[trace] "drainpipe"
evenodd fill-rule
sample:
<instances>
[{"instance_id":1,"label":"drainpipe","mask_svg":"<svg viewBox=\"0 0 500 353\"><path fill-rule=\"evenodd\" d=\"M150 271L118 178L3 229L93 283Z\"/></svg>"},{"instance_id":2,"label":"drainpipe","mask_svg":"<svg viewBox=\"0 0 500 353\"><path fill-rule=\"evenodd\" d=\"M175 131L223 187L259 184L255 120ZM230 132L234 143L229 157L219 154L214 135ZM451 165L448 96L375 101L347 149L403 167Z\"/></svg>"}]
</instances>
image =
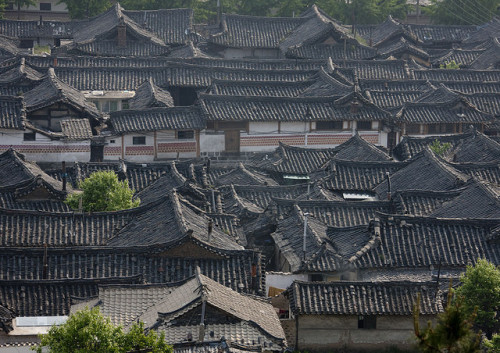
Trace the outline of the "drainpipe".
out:
<instances>
[{"instance_id":1,"label":"drainpipe","mask_svg":"<svg viewBox=\"0 0 500 353\"><path fill-rule=\"evenodd\" d=\"M388 189L387 194L387 200L391 201L391 188L390 173L388 172L386 172L387 184Z\"/></svg>"}]
</instances>

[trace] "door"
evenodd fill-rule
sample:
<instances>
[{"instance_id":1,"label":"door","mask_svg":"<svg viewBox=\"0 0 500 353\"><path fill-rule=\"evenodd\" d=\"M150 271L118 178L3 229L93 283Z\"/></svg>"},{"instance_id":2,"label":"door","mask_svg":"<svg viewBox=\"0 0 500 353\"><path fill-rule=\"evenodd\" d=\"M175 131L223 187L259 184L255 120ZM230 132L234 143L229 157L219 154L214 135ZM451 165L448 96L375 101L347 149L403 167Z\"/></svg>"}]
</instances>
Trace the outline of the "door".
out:
<instances>
[{"instance_id":1,"label":"door","mask_svg":"<svg viewBox=\"0 0 500 353\"><path fill-rule=\"evenodd\" d=\"M100 144L95 144L91 145L91 151L90 162L102 162L104 153L103 154L104 149L104 145Z\"/></svg>"},{"instance_id":2,"label":"door","mask_svg":"<svg viewBox=\"0 0 500 353\"><path fill-rule=\"evenodd\" d=\"M226 130L225 133L225 152L228 153L239 154L240 152L240 130Z\"/></svg>"}]
</instances>

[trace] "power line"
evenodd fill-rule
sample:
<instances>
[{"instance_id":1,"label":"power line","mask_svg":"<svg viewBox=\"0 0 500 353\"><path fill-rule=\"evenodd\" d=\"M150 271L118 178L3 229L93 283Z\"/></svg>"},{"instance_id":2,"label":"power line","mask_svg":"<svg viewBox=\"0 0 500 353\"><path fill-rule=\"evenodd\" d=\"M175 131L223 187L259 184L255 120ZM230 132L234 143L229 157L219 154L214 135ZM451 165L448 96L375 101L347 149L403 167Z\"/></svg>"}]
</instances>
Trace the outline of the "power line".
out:
<instances>
[{"instance_id":1,"label":"power line","mask_svg":"<svg viewBox=\"0 0 500 353\"><path fill-rule=\"evenodd\" d=\"M472 12L475 17L477 17L478 20L482 21L484 17L485 20L491 16L487 13L480 13L473 8L471 4L470 4L465 0L458 0L456 1L460 1L463 6L464 10L467 6L467 10L466 11Z\"/></svg>"}]
</instances>

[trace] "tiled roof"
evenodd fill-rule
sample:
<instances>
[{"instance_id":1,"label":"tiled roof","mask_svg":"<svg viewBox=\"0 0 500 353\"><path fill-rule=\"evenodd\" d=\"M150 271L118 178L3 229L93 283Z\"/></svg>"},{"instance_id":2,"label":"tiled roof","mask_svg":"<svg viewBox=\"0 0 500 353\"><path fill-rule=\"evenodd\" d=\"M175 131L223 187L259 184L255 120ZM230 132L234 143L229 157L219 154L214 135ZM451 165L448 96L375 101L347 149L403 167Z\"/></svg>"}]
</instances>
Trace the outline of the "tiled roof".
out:
<instances>
[{"instance_id":1,"label":"tiled roof","mask_svg":"<svg viewBox=\"0 0 500 353\"><path fill-rule=\"evenodd\" d=\"M168 55L168 58L189 59L196 58L212 58L211 56L203 51L198 47L196 47L190 40L190 42L183 46L172 49Z\"/></svg>"},{"instance_id":2,"label":"tiled roof","mask_svg":"<svg viewBox=\"0 0 500 353\"><path fill-rule=\"evenodd\" d=\"M225 14L222 17L221 29L222 31L208 38L209 42L219 45L238 48L242 47L261 48L278 48L282 40L301 24L305 23L309 19L300 17L295 18L262 17Z\"/></svg>"},{"instance_id":3,"label":"tiled roof","mask_svg":"<svg viewBox=\"0 0 500 353\"><path fill-rule=\"evenodd\" d=\"M429 54L424 50L415 45L411 42L407 40L400 36L397 40L389 41L383 43L377 47L377 53L379 57L386 59L391 56L396 57L399 55L409 53L414 56L416 56L424 60L429 60Z\"/></svg>"},{"instance_id":4,"label":"tiled roof","mask_svg":"<svg viewBox=\"0 0 500 353\"><path fill-rule=\"evenodd\" d=\"M396 80L409 79L411 75L406 63L404 60L336 60L334 63L343 68L351 68L355 70L356 74L359 79L379 79Z\"/></svg>"},{"instance_id":5,"label":"tiled roof","mask_svg":"<svg viewBox=\"0 0 500 353\"><path fill-rule=\"evenodd\" d=\"M78 298L89 298L97 296L99 283L117 284L118 283L139 283L140 277L126 277L122 278L107 278L103 281L95 280L42 280L44 281L22 280L0 281L0 303L7 306L16 313L17 317L30 316L58 316L69 315L72 300Z\"/></svg>"},{"instance_id":6,"label":"tiled roof","mask_svg":"<svg viewBox=\"0 0 500 353\"><path fill-rule=\"evenodd\" d=\"M42 74L32 68L28 64L27 66L24 57L19 60L19 62L15 62L11 69L7 69L0 74L0 84L25 84L28 82L32 84L35 84L42 80Z\"/></svg>"},{"instance_id":7,"label":"tiled roof","mask_svg":"<svg viewBox=\"0 0 500 353\"><path fill-rule=\"evenodd\" d=\"M394 206L396 213L405 215L426 216L430 215L436 209L440 207L444 203L452 200L460 194L461 189L456 190L448 191L445 191L410 190L397 192L393 198Z\"/></svg>"},{"instance_id":8,"label":"tiled roof","mask_svg":"<svg viewBox=\"0 0 500 353\"><path fill-rule=\"evenodd\" d=\"M0 34L0 57L10 57L18 55L20 53L20 49L18 48L19 44L19 41L11 37L6 36Z\"/></svg>"},{"instance_id":9,"label":"tiled roof","mask_svg":"<svg viewBox=\"0 0 500 353\"><path fill-rule=\"evenodd\" d=\"M464 95L463 97L472 104L482 111L498 117L500 116L500 92L490 93L480 92L482 93L475 93Z\"/></svg>"},{"instance_id":10,"label":"tiled roof","mask_svg":"<svg viewBox=\"0 0 500 353\"><path fill-rule=\"evenodd\" d=\"M304 259L303 247L304 237L304 225L305 219L304 212L296 205L292 205L293 209L288 216L278 222L276 230L271 235L276 245L280 250L281 255L284 257L290 266L291 272L297 272L302 268ZM326 234L327 226L323 223L309 216L306 229L306 245L305 260L309 259L320 250L323 244L328 240ZM329 264L333 267L328 269L331 271L338 270L342 263L341 255L333 256Z\"/></svg>"},{"instance_id":11,"label":"tiled roof","mask_svg":"<svg viewBox=\"0 0 500 353\"><path fill-rule=\"evenodd\" d=\"M390 162L383 162L379 161L375 162L344 161L338 160L334 160L329 166L326 174L320 182L325 187L330 190L351 191L370 191L386 179L386 173L392 174L406 166L406 163ZM387 198L384 195L383 199Z\"/></svg>"},{"instance_id":12,"label":"tiled roof","mask_svg":"<svg viewBox=\"0 0 500 353\"><path fill-rule=\"evenodd\" d=\"M160 9L162 10L146 11L130 11L124 10L121 12L137 23L137 24L144 26L148 31L155 33L155 35L162 39L165 44L174 46L178 45L182 45L188 42L190 37L189 33L193 31L193 9Z\"/></svg>"},{"instance_id":13,"label":"tiled roof","mask_svg":"<svg viewBox=\"0 0 500 353\"><path fill-rule=\"evenodd\" d=\"M431 70L414 70L413 72L414 78L418 80L445 81L475 81L492 82L496 82L500 81L500 70L476 70L454 69L433 69Z\"/></svg>"},{"instance_id":14,"label":"tiled roof","mask_svg":"<svg viewBox=\"0 0 500 353\"><path fill-rule=\"evenodd\" d=\"M93 135L89 120L85 119L68 119L61 121L61 127L62 133L66 139L71 140L86 140L91 139Z\"/></svg>"},{"instance_id":15,"label":"tiled roof","mask_svg":"<svg viewBox=\"0 0 500 353\"><path fill-rule=\"evenodd\" d=\"M451 200L442 204L431 213L430 216L444 218L479 218L500 219L500 188L492 186L476 181L466 187L458 196Z\"/></svg>"},{"instance_id":16,"label":"tiled roof","mask_svg":"<svg viewBox=\"0 0 500 353\"><path fill-rule=\"evenodd\" d=\"M130 35L142 41L154 43L158 45L165 45L165 43L152 32L145 29L126 15L119 4L116 4L105 12L95 17L88 20L75 23L73 35L73 41L79 44L101 39L117 28L120 25L125 25Z\"/></svg>"},{"instance_id":17,"label":"tiled roof","mask_svg":"<svg viewBox=\"0 0 500 353\"><path fill-rule=\"evenodd\" d=\"M98 213L91 215L77 215L73 213L47 213L28 210L0 210L0 229L3 235L0 241L1 246L38 247L45 245L53 246L71 246L82 245L93 246L106 244L115 229L119 229L129 222L134 213L145 212L144 208L114 212Z\"/></svg>"},{"instance_id":18,"label":"tiled roof","mask_svg":"<svg viewBox=\"0 0 500 353\"><path fill-rule=\"evenodd\" d=\"M274 198L277 216L278 218L286 217L286 214L290 212L294 209L294 205L298 206L302 212L307 213L312 216L315 220L323 223L328 226L335 227L347 227L368 224L376 216L377 212L392 213L392 205L387 201L350 201L338 200L334 201L320 200L302 200L298 201L293 199L280 199ZM336 244L341 247L343 244Z\"/></svg>"},{"instance_id":19,"label":"tiled roof","mask_svg":"<svg viewBox=\"0 0 500 353\"><path fill-rule=\"evenodd\" d=\"M402 24L396 21L389 15L387 19L382 23L376 26L372 26L367 33L362 33L363 37L370 42L370 45L377 46L381 45L384 42L397 37L409 38L413 42L418 41L418 39L412 31Z\"/></svg>"},{"instance_id":20,"label":"tiled roof","mask_svg":"<svg viewBox=\"0 0 500 353\"><path fill-rule=\"evenodd\" d=\"M338 69L336 67L333 72L328 73L325 69L321 68L315 76L310 79L316 81L302 92L299 96L306 97L308 96L313 97L325 96L334 97L342 97L351 93L355 91L355 87L350 84L348 84L341 82L336 78Z\"/></svg>"},{"instance_id":21,"label":"tiled roof","mask_svg":"<svg viewBox=\"0 0 500 353\"><path fill-rule=\"evenodd\" d=\"M354 161L387 161L391 159L391 157L380 149L365 140L356 132L349 140L336 147L335 150L337 151L334 158L339 160Z\"/></svg>"},{"instance_id":22,"label":"tiled roof","mask_svg":"<svg viewBox=\"0 0 500 353\"><path fill-rule=\"evenodd\" d=\"M388 113L373 105L367 104L358 107L357 113L352 113L349 104L338 103L330 98L324 97L251 97L229 96L221 96L201 94L200 99L201 107L207 115L207 120L226 121L324 121L338 120L376 120L381 121L389 118Z\"/></svg>"},{"instance_id":23,"label":"tiled roof","mask_svg":"<svg viewBox=\"0 0 500 353\"><path fill-rule=\"evenodd\" d=\"M410 160L407 165L394 173L390 175L391 193L407 190L424 190L441 191L452 190L463 185L469 178L448 165L442 160L434 155L430 150L424 150ZM381 198L386 198L388 191L388 184L386 179L373 189Z\"/></svg>"},{"instance_id":24,"label":"tiled roof","mask_svg":"<svg viewBox=\"0 0 500 353\"><path fill-rule=\"evenodd\" d=\"M438 290L434 283L428 282L419 283L411 282L332 282L324 283L295 281L289 289L291 310L297 315L397 315L412 316L416 299L420 294L420 315L435 315L443 311L443 307Z\"/></svg>"},{"instance_id":25,"label":"tiled roof","mask_svg":"<svg viewBox=\"0 0 500 353\"><path fill-rule=\"evenodd\" d=\"M53 69L51 68L38 86L24 94L24 99L27 111L30 112L49 106L58 102L62 102L71 106L89 117L97 118L99 116L99 112L93 103L87 102L84 96L81 92L60 80L56 75Z\"/></svg>"},{"instance_id":26,"label":"tiled roof","mask_svg":"<svg viewBox=\"0 0 500 353\"><path fill-rule=\"evenodd\" d=\"M241 162L237 168L232 170L227 173L220 175L215 181L215 185L220 186L228 185L232 184L237 185L265 185L274 186L278 184L267 175L257 171L246 168Z\"/></svg>"},{"instance_id":27,"label":"tiled roof","mask_svg":"<svg viewBox=\"0 0 500 353\"><path fill-rule=\"evenodd\" d=\"M109 56L125 56L148 57L167 55L170 51L168 46L149 41L147 42L128 40L126 46L119 46L116 40L96 40L88 42L71 44L66 49L69 54L84 55Z\"/></svg>"},{"instance_id":28,"label":"tiled roof","mask_svg":"<svg viewBox=\"0 0 500 353\"><path fill-rule=\"evenodd\" d=\"M124 110L110 113L110 122L115 133L120 134L144 131L172 130L193 129L199 130L205 128L205 122L203 114L199 108L195 106L188 106L184 107L164 107L135 110Z\"/></svg>"},{"instance_id":29,"label":"tiled roof","mask_svg":"<svg viewBox=\"0 0 500 353\"><path fill-rule=\"evenodd\" d=\"M452 167L469 176L478 178L480 180L500 186L500 166L498 162L481 162L479 163L449 163Z\"/></svg>"},{"instance_id":30,"label":"tiled roof","mask_svg":"<svg viewBox=\"0 0 500 353\"><path fill-rule=\"evenodd\" d=\"M373 103L381 108L386 109L402 107L406 103L415 101L422 93L422 91L370 91L372 90L364 92Z\"/></svg>"},{"instance_id":31,"label":"tiled roof","mask_svg":"<svg viewBox=\"0 0 500 353\"><path fill-rule=\"evenodd\" d=\"M414 24L407 25L413 33L423 42L459 42L465 39L471 33L477 29L477 27L472 25L432 25L424 24L422 25Z\"/></svg>"},{"instance_id":32,"label":"tiled roof","mask_svg":"<svg viewBox=\"0 0 500 353\"><path fill-rule=\"evenodd\" d=\"M306 15L307 20L300 24L280 41L279 46L282 52L285 53L291 49L292 51L303 46L320 43L325 40L331 38L334 40L339 41L352 36L345 27L343 27L334 20L327 16L314 5L312 5Z\"/></svg>"},{"instance_id":33,"label":"tiled roof","mask_svg":"<svg viewBox=\"0 0 500 353\"><path fill-rule=\"evenodd\" d=\"M282 173L299 174L307 174L319 169L335 155L337 150L332 148L328 149L327 148L319 149L290 146L279 142L279 146L271 155L257 156L253 161L258 168L265 170Z\"/></svg>"},{"instance_id":34,"label":"tiled roof","mask_svg":"<svg viewBox=\"0 0 500 353\"><path fill-rule=\"evenodd\" d=\"M310 58L319 59L326 59L331 58L335 60L342 60L345 58L349 60L365 60L374 58L377 53L376 49L360 44L355 41L349 41L347 46L345 48L343 41L334 45L328 44L323 44L307 45L296 48L290 48L286 53L286 57L304 59Z\"/></svg>"},{"instance_id":35,"label":"tiled roof","mask_svg":"<svg viewBox=\"0 0 500 353\"><path fill-rule=\"evenodd\" d=\"M464 65L468 67L475 59L481 55L484 51L483 49L479 50L450 49L444 53L440 53L435 57L431 58L432 64L435 66L440 65L444 65L453 61L459 65Z\"/></svg>"},{"instance_id":36,"label":"tiled roof","mask_svg":"<svg viewBox=\"0 0 500 353\"><path fill-rule=\"evenodd\" d=\"M15 318L15 313L4 305L0 305L0 328L7 334L14 329L13 328L12 322Z\"/></svg>"},{"instance_id":37,"label":"tiled roof","mask_svg":"<svg viewBox=\"0 0 500 353\"><path fill-rule=\"evenodd\" d=\"M200 247L200 243L181 243L170 246L128 247L123 248L97 247L85 247L79 246L62 248L49 246L45 258L43 247L35 248L2 247L0 254L0 282L8 280L33 280L80 279L95 280L119 277L141 277L141 283L168 283L182 281L193 276L196 266L200 267L203 274L235 290L247 293L261 292L265 285L262 280L264 276L261 268L262 258L260 254L249 250L229 251L207 247ZM179 256L175 248L184 245L191 246L192 252L187 256ZM252 277L252 264L257 265L257 277ZM48 266L44 271L44 257ZM243 284L244 288L239 288L239 283Z\"/></svg>"},{"instance_id":38,"label":"tiled roof","mask_svg":"<svg viewBox=\"0 0 500 353\"><path fill-rule=\"evenodd\" d=\"M376 221L372 232L375 243L366 250L353 257L350 261L356 268L401 267L405 268L426 267L442 264L443 268L463 268L467 265L475 263L478 258L484 258L494 263L498 263L500 256L500 250L499 243L493 238L498 236L493 231L499 224L500 220L476 220L440 219L404 216L383 216L378 224Z\"/></svg>"},{"instance_id":39,"label":"tiled roof","mask_svg":"<svg viewBox=\"0 0 500 353\"><path fill-rule=\"evenodd\" d=\"M472 30L464 41L466 43L475 43L482 42L489 38L493 38L498 37L498 33L500 30L500 22L495 16L491 21L482 26L476 27L474 32Z\"/></svg>"},{"instance_id":40,"label":"tiled roof","mask_svg":"<svg viewBox=\"0 0 500 353\"><path fill-rule=\"evenodd\" d=\"M169 62L165 67L144 67L132 69L124 67L109 67L98 69L86 67L76 69L68 67L56 67L55 71L60 79L78 90L108 90L112 91L129 90L134 90L145 81L151 78L156 85L164 87L169 85L187 87L209 87L213 79L257 81L287 81L291 82L302 81L315 74L316 70L263 70L215 67L209 67L202 65Z\"/></svg>"},{"instance_id":41,"label":"tiled roof","mask_svg":"<svg viewBox=\"0 0 500 353\"><path fill-rule=\"evenodd\" d=\"M40 21L10 20L4 20L6 19L0 21L0 33L6 36L14 38L26 38L31 39L40 37L41 38L67 38L71 37L73 23L67 22L49 21L45 21L40 25Z\"/></svg>"},{"instance_id":42,"label":"tiled roof","mask_svg":"<svg viewBox=\"0 0 500 353\"><path fill-rule=\"evenodd\" d=\"M169 92L155 85L151 78L140 85L135 91L135 95L129 102L130 109L138 110L146 108L159 107L173 107L174 103L173 99Z\"/></svg>"},{"instance_id":43,"label":"tiled roof","mask_svg":"<svg viewBox=\"0 0 500 353\"><path fill-rule=\"evenodd\" d=\"M0 187L4 187L10 185L14 185L25 182L31 182L39 176L55 190L62 190L62 183L47 174L34 162L26 161L24 155L21 154L12 149L9 149L0 155Z\"/></svg>"},{"instance_id":44,"label":"tiled roof","mask_svg":"<svg viewBox=\"0 0 500 353\"><path fill-rule=\"evenodd\" d=\"M430 86L430 81L422 79L420 80L395 80L373 79L360 79L358 82L361 90L378 91L389 91L393 92L408 91L422 91L428 89Z\"/></svg>"},{"instance_id":45,"label":"tiled roof","mask_svg":"<svg viewBox=\"0 0 500 353\"><path fill-rule=\"evenodd\" d=\"M469 129L466 133L444 136L416 137L404 136L402 141L395 147L394 152L397 157L403 160L413 157L437 140L444 144L448 142L451 146L444 157L451 161L460 163L483 162L491 162L500 160L500 144L488 137L478 132L474 129Z\"/></svg>"},{"instance_id":46,"label":"tiled roof","mask_svg":"<svg viewBox=\"0 0 500 353\"><path fill-rule=\"evenodd\" d=\"M304 81L293 82L271 81L256 81L252 82L223 80L213 80L208 92L208 93L216 95L243 96L266 96L289 97L297 97L302 92L314 83L310 80Z\"/></svg>"},{"instance_id":47,"label":"tiled roof","mask_svg":"<svg viewBox=\"0 0 500 353\"><path fill-rule=\"evenodd\" d=\"M172 321L199 306L205 300L208 307L223 311L238 321L236 327L240 323L249 324L257 328L268 339L274 339L283 344L285 336L273 307L269 303L236 292L222 285L203 275L198 267L194 278L174 287L160 286L117 286L100 288L99 296L101 309L104 315L109 316L114 324L129 325L138 319L146 323L147 327L153 327L168 334L170 339L169 343L180 343L182 339L186 339L186 330L190 326L181 326ZM245 330L241 330L242 338L247 341L255 337L245 335ZM211 331L221 332L207 322L212 329L207 330L207 334ZM227 339L235 340L235 331ZM222 324L221 321L214 324Z\"/></svg>"},{"instance_id":48,"label":"tiled roof","mask_svg":"<svg viewBox=\"0 0 500 353\"><path fill-rule=\"evenodd\" d=\"M214 228L212 233L208 235L208 228L209 218L205 215L195 213L192 209L186 206L179 198L175 191L171 191L168 197L148 205L148 210L137 215L121 229L109 241L109 245L114 246L148 246L158 244L175 244L191 238L206 245L229 250L242 250L241 246L237 244L234 240L221 230ZM137 237L138 232L144 236ZM170 229L167 234L164 229Z\"/></svg>"},{"instance_id":49,"label":"tiled roof","mask_svg":"<svg viewBox=\"0 0 500 353\"><path fill-rule=\"evenodd\" d=\"M24 130L26 118L26 111L23 98L22 97L4 96L0 96L0 128L7 129Z\"/></svg>"},{"instance_id":50,"label":"tiled roof","mask_svg":"<svg viewBox=\"0 0 500 353\"><path fill-rule=\"evenodd\" d=\"M449 123L485 123L490 121L494 118L487 113L483 113L473 106L464 104L462 109L457 109L455 102L434 102L430 103L426 102L407 102L396 115L396 120L401 122L426 124Z\"/></svg>"}]
</instances>

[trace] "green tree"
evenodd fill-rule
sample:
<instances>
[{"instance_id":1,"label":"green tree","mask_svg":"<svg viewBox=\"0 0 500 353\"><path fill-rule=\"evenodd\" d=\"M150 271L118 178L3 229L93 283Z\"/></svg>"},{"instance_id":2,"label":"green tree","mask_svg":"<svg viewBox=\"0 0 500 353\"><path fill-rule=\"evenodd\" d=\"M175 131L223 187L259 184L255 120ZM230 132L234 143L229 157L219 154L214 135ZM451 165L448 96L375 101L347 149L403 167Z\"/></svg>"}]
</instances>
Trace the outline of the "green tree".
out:
<instances>
[{"instance_id":1,"label":"green tree","mask_svg":"<svg viewBox=\"0 0 500 353\"><path fill-rule=\"evenodd\" d=\"M14 0L13 3L13 4L17 6L17 18L19 21L20 17L21 7L27 7L36 5L36 2L33 0Z\"/></svg>"},{"instance_id":2,"label":"green tree","mask_svg":"<svg viewBox=\"0 0 500 353\"><path fill-rule=\"evenodd\" d=\"M461 278L462 285L457 290L457 295L463 296L465 308L469 314L477 308L477 318L474 324L474 327L483 331L488 338L492 338L493 333L498 333L500 326L499 320L500 302L500 269L485 259L479 259L474 266L468 266L466 271Z\"/></svg>"},{"instance_id":3,"label":"green tree","mask_svg":"<svg viewBox=\"0 0 500 353\"><path fill-rule=\"evenodd\" d=\"M488 353L500 353L500 334L494 334L491 340L486 339L484 343L485 348L486 348Z\"/></svg>"},{"instance_id":4,"label":"green tree","mask_svg":"<svg viewBox=\"0 0 500 353\"><path fill-rule=\"evenodd\" d=\"M71 18L76 19L80 19L89 18L97 15L107 10L112 6L112 2L109 0L60 0L58 4L65 3L68 9Z\"/></svg>"},{"instance_id":5,"label":"green tree","mask_svg":"<svg viewBox=\"0 0 500 353\"><path fill-rule=\"evenodd\" d=\"M155 331L151 331L147 334L144 333L144 326L142 323L134 324L128 332L124 332L122 328L114 326L111 322L100 313L98 308L94 308L90 310L87 308L69 317L65 324L58 326L53 326L46 335L41 335L41 343L31 349L39 353L124 353L142 350L146 350L153 353L172 353L172 349L165 341L164 334L158 335Z\"/></svg>"},{"instance_id":6,"label":"green tree","mask_svg":"<svg viewBox=\"0 0 500 353\"><path fill-rule=\"evenodd\" d=\"M430 321L424 329L420 329L419 324L419 318L420 296L414 307L414 330L419 350L425 353L479 353L480 349L481 337L480 333L476 333L471 329L475 318L475 314L469 314L464 306L462 297L454 297L450 282L447 304L444 312L438 315L437 322L434 327Z\"/></svg>"},{"instance_id":7,"label":"green tree","mask_svg":"<svg viewBox=\"0 0 500 353\"><path fill-rule=\"evenodd\" d=\"M429 14L433 22L437 24L458 25L473 25L482 24L488 22L496 15L498 15L498 8L500 4L500 0L431 0L431 5L424 8L423 10Z\"/></svg>"},{"instance_id":8,"label":"green tree","mask_svg":"<svg viewBox=\"0 0 500 353\"><path fill-rule=\"evenodd\" d=\"M100 171L92 173L89 177L79 184L79 188L84 192L71 194L66 198L66 203L75 210L80 209L80 202L84 211L90 212L109 211L116 211L136 207L140 204L140 200L133 200L133 190L130 189L126 180L119 181L117 175L112 171Z\"/></svg>"},{"instance_id":9,"label":"green tree","mask_svg":"<svg viewBox=\"0 0 500 353\"><path fill-rule=\"evenodd\" d=\"M443 156L451 147L451 144L449 143L442 143L437 139L435 139L432 144L429 145L430 149L436 154L439 156Z\"/></svg>"},{"instance_id":10,"label":"green tree","mask_svg":"<svg viewBox=\"0 0 500 353\"><path fill-rule=\"evenodd\" d=\"M443 69L460 69L460 65L462 64L457 64L455 60L451 60L453 61L447 62L445 63L440 65L440 68Z\"/></svg>"}]
</instances>

